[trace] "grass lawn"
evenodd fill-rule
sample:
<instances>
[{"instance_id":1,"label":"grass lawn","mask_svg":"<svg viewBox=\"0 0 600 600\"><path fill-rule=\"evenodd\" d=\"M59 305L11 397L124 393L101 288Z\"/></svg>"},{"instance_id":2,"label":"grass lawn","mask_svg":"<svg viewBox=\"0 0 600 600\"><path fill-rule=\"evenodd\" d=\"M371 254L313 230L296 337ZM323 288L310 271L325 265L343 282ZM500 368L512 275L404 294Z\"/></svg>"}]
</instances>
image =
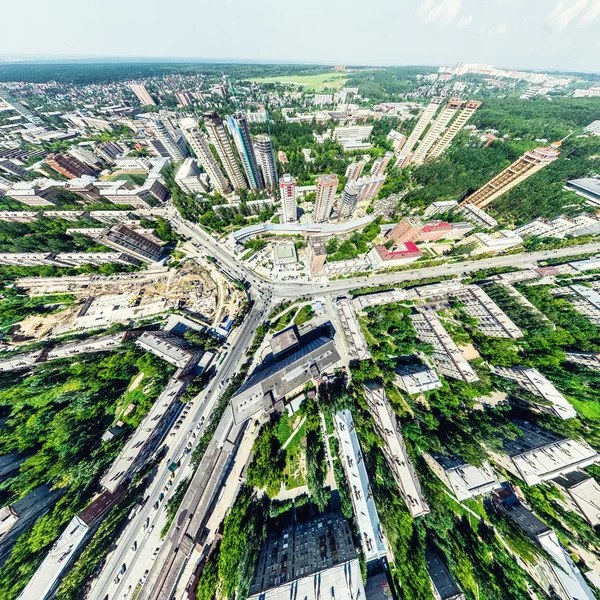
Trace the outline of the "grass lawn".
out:
<instances>
[{"instance_id":1,"label":"grass lawn","mask_svg":"<svg viewBox=\"0 0 600 600\"><path fill-rule=\"evenodd\" d=\"M288 311L278 318L276 322L272 325L271 330L276 332L280 331L289 325L297 311L297 307L293 307Z\"/></svg>"},{"instance_id":2,"label":"grass lawn","mask_svg":"<svg viewBox=\"0 0 600 600\"><path fill-rule=\"evenodd\" d=\"M299 326L309 321L314 316L314 312L311 305L304 305L298 312L294 320L295 325Z\"/></svg>"},{"instance_id":3,"label":"grass lawn","mask_svg":"<svg viewBox=\"0 0 600 600\"><path fill-rule=\"evenodd\" d=\"M289 490L306 484L305 465L306 433L306 425L305 422L286 448L286 464L283 477L285 487Z\"/></svg>"},{"instance_id":4,"label":"grass lawn","mask_svg":"<svg viewBox=\"0 0 600 600\"><path fill-rule=\"evenodd\" d=\"M593 421L600 422L600 403L596 402L584 401L578 400L569 395L568 399L575 409L581 416Z\"/></svg>"},{"instance_id":5,"label":"grass lawn","mask_svg":"<svg viewBox=\"0 0 600 600\"><path fill-rule=\"evenodd\" d=\"M328 88L333 88L338 89L344 86L348 79L347 74L338 72L328 72L324 73L311 75L281 76L251 79L252 82L263 83L284 83L295 84L305 86L306 91L319 91Z\"/></svg>"}]
</instances>

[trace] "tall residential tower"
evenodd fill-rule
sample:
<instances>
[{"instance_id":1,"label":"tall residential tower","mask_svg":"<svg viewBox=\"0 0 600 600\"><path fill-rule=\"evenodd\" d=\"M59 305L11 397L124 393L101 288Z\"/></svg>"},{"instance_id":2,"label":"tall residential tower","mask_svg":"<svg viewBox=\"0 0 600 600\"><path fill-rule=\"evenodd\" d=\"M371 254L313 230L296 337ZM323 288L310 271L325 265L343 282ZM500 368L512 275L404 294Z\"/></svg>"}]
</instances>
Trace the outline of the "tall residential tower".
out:
<instances>
[{"instance_id":1,"label":"tall residential tower","mask_svg":"<svg viewBox=\"0 0 600 600\"><path fill-rule=\"evenodd\" d=\"M203 115L210 142L215 146L218 155L233 186L237 189L247 189L247 185L238 163L233 147L224 127L222 120L215 111L208 111Z\"/></svg>"},{"instance_id":2,"label":"tall residential tower","mask_svg":"<svg viewBox=\"0 0 600 600\"><path fill-rule=\"evenodd\" d=\"M335 196L339 182L338 177L334 174L326 174L318 177L315 207L314 214L314 221L318 223L327 221L332 209Z\"/></svg>"},{"instance_id":3,"label":"tall residential tower","mask_svg":"<svg viewBox=\"0 0 600 600\"><path fill-rule=\"evenodd\" d=\"M185 118L180 120L180 125L187 141L196 155L209 177L211 185L221 194L228 194L231 190L231 185L224 175L217 161L210 150L208 143L195 120L191 118Z\"/></svg>"},{"instance_id":4,"label":"tall residential tower","mask_svg":"<svg viewBox=\"0 0 600 600\"><path fill-rule=\"evenodd\" d=\"M471 100L466 103L452 122L439 141L432 149L429 153L427 158L430 159L435 158L447 149L456 135L466 124L476 111L481 105L481 102Z\"/></svg>"},{"instance_id":5,"label":"tall residential tower","mask_svg":"<svg viewBox=\"0 0 600 600\"><path fill-rule=\"evenodd\" d=\"M296 184L295 178L289 174L284 174L279 182L281 199L283 212L283 223L295 223L297 220Z\"/></svg>"},{"instance_id":6,"label":"tall residential tower","mask_svg":"<svg viewBox=\"0 0 600 600\"><path fill-rule=\"evenodd\" d=\"M236 112L233 116L228 118L228 124L241 160L249 185L252 190L259 190L264 188L264 183L258 164L245 115L241 112Z\"/></svg>"},{"instance_id":7,"label":"tall residential tower","mask_svg":"<svg viewBox=\"0 0 600 600\"><path fill-rule=\"evenodd\" d=\"M278 176L274 152L270 136L263 134L257 134L254 139L254 148L256 153L256 157L261 170L265 186L269 190L275 189L278 184Z\"/></svg>"}]
</instances>

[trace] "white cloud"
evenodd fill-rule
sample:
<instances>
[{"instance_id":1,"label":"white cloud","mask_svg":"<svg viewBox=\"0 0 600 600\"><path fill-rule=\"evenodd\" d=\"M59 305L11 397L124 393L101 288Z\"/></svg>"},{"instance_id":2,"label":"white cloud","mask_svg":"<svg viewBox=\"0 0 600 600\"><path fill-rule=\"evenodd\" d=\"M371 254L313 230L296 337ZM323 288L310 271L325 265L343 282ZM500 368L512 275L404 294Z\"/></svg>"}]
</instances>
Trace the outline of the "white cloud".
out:
<instances>
[{"instance_id":1,"label":"white cloud","mask_svg":"<svg viewBox=\"0 0 600 600\"><path fill-rule=\"evenodd\" d=\"M472 14L468 15L470 16L465 16L463 15L460 19L458 23L458 28L463 29L469 28L473 23L474 22L474 18Z\"/></svg>"},{"instance_id":2,"label":"white cloud","mask_svg":"<svg viewBox=\"0 0 600 600\"><path fill-rule=\"evenodd\" d=\"M498 24L493 30L493 33L497 35L501 35L507 32L507 25L504 23L500 23L502 24Z\"/></svg>"},{"instance_id":3,"label":"white cloud","mask_svg":"<svg viewBox=\"0 0 600 600\"><path fill-rule=\"evenodd\" d=\"M588 25L595 21L600 15L600 0L559 0L552 11L548 16L546 21L549 26L556 31L561 31L567 27L570 23L575 22L581 25Z\"/></svg>"},{"instance_id":4,"label":"white cloud","mask_svg":"<svg viewBox=\"0 0 600 600\"><path fill-rule=\"evenodd\" d=\"M453 23L458 15L462 6L462 0L424 0L418 8L416 13L419 20L425 23L433 23L437 22L443 25L448 25Z\"/></svg>"},{"instance_id":5,"label":"white cloud","mask_svg":"<svg viewBox=\"0 0 600 600\"><path fill-rule=\"evenodd\" d=\"M589 5L588 9L584 13L581 18L580 22L584 25L588 25L595 21L596 19L600 17L600 0L592 0Z\"/></svg>"}]
</instances>

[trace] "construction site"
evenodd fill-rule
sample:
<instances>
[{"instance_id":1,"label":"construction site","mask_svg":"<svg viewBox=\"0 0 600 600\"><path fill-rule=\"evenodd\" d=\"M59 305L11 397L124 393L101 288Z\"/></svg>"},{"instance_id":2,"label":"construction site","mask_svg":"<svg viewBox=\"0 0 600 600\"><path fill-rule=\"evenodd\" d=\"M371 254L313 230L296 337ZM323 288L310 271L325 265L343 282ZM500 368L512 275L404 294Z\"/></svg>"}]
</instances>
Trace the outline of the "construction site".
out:
<instances>
[{"instance_id":1,"label":"construction site","mask_svg":"<svg viewBox=\"0 0 600 600\"><path fill-rule=\"evenodd\" d=\"M232 285L210 264L202 265L193 260L188 260L177 269L156 267L143 271L106 276L96 275L81 275L69 277L43 278L37 277L16 280L16 287L31 297L42 297L57 294L68 294L75 297L75 302L61 310L41 315L31 315L16 325L13 334L23 341L54 337L71 332L104 328L117 323L131 325L175 311L184 314L205 325L216 326L225 316L234 317L245 298L243 292Z\"/></svg>"}]
</instances>

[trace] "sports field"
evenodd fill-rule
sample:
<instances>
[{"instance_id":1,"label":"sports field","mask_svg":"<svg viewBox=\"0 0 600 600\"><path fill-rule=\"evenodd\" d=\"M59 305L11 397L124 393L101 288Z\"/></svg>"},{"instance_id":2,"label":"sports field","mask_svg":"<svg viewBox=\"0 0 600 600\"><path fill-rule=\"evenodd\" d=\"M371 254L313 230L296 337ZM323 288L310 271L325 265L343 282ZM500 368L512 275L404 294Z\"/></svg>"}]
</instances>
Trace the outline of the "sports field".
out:
<instances>
[{"instance_id":1,"label":"sports field","mask_svg":"<svg viewBox=\"0 0 600 600\"><path fill-rule=\"evenodd\" d=\"M340 72L326 72L326 73L310 75L297 75L268 77L251 79L251 81L259 83L286 83L305 86L308 91L320 91L326 88L334 88L338 89L344 86L348 79L348 74Z\"/></svg>"}]
</instances>

